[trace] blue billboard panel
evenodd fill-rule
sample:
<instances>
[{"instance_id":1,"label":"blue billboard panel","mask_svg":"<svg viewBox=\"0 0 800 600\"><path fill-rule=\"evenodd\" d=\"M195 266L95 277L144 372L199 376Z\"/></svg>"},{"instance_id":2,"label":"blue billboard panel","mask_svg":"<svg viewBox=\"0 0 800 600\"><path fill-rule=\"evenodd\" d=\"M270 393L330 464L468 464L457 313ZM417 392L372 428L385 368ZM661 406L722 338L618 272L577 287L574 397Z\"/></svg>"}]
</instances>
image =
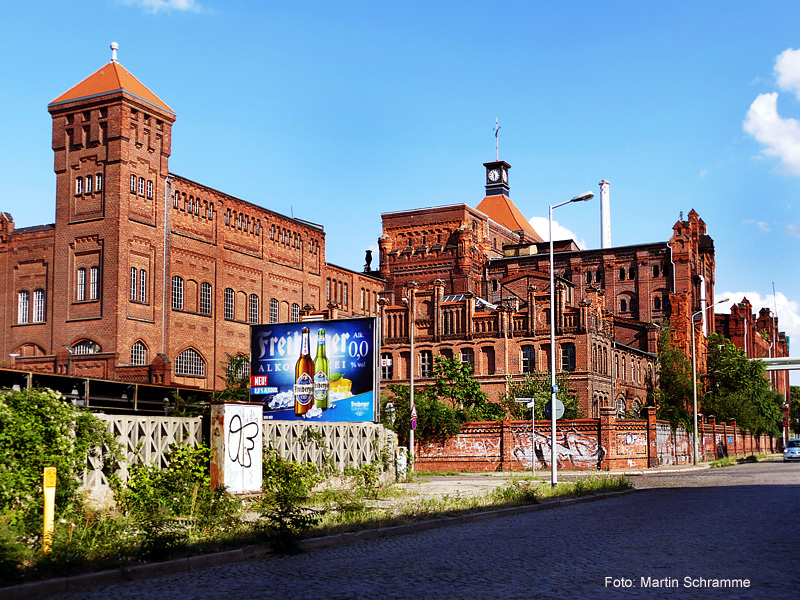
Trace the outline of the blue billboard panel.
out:
<instances>
[{"instance_id":1,"label":"blue billboard panel","mask_svg":"<svg viewBox=\"0 0 800 600\"><path fill-rule=\"evenodd\" d=\"M292 323L263 324L251 326L251 401L262 403L264 419L275 420L330 421L374 421L379 398L378 365L378 320L373 317L352 319L307 321Z\"/></svg>"}]
</instances>

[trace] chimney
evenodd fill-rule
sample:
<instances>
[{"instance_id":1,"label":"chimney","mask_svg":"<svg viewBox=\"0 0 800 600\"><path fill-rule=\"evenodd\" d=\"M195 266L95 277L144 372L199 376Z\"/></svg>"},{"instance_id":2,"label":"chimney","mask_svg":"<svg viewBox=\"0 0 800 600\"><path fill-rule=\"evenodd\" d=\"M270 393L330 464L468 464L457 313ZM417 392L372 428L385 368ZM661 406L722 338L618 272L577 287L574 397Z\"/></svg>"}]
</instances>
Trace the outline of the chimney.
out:
<instances>
[{"instance_id":1,"label":"chimney","mask_svg":"<svg viewBox=\"0 0 800 600\"><path fill-rule=\"evenodd\" d=\"M610 196L609 192L610 182L606 180L600 181L601 199L601 248L611 248L611 234L610 211Z\"/></svg>"}]
</instances>

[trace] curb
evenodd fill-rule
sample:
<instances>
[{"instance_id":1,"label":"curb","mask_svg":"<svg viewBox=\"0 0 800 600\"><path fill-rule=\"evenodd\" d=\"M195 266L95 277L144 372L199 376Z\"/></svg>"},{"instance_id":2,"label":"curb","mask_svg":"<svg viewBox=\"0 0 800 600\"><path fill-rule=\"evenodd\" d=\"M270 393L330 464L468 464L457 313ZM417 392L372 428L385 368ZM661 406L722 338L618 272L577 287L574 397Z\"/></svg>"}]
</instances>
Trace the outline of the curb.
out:
<instances>
[{"instance_id":1,"label":"curb","mask_svg":"<svg viewBox=\"0 0 800 600\"><path fill-rule=\"evenodd\" d=\"M0 588L0 593L5 600L25 600L128 581L139 580L204 569L208 567L239 562L273 553L268 543L238 549L177 559L156 563L150 563L28 583ZM359 531L303 540L297 545L301 550L307 551L338 546L361 541L401 535L518 514L548 510L636 493L641 490L627 490L529 505L484 511L458 516L387 527Z\"/></svg>"}]
</instances>

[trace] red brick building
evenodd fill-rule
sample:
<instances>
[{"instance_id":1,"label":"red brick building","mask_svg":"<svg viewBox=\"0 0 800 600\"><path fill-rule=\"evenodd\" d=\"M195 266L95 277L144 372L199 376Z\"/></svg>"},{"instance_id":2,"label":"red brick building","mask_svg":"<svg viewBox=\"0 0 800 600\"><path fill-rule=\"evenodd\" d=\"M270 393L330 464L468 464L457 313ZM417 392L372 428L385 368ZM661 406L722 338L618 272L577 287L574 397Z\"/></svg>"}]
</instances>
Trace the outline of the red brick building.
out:
<instances>
[{"instance_id":1,"label":"red brick building","mask_svg":"<svg viewBox=\"0 0 800 600\"><path fill-rule=\"evenodd\" d=\"M52 143L56 176L56 216L53 224L16 229L11 214L0 213L0 296L3 300L0 345L5 356L16 355L11 365L19 369L125 381L217 388L222 384L227 356L249 353L249 324L261 322L296 321L303 314L318 310L345 317L377 313L377 294L384 289L384 282L375 276L328 265L325 260L325 233L322 227L231 196L168 171L175 112L114 60L52 101L48 107L53 123Z\"/></svg>"},{"instance_id":2,"label":"red brick building","mask_svg":"<svg viewBox=\"0 0 800 600\"><path fill-rule=\"evenodd\" d=\"M476 209L463 204L383 214L383 234L379 241L381 253L381 276L387 280L383 318L384 381L408 382L412 365L420 386L429 381L434 355L441 354L473 363L475 375L492 399L504 391L508 377L519 378L528 371L550 369L549 248L510 200L507 162L486 162L486 195ZM559 367L568 372L585 416L598 419L602 407L614 407L618 413L637 413L647 403L649 390L657 383L657 344L662 322L669 320L674 342L690 357L690 315L714 304L714 245L701 218L694 210L674 224L669 241L581 251L571 240L554 241L554 273L556 280L556 325ZM697 325L698 370L705 371L705 336L717 326L711 307L704 310ZM410 356L410 327L414 327L415 357Z\"/></svg>"}]
</instances>

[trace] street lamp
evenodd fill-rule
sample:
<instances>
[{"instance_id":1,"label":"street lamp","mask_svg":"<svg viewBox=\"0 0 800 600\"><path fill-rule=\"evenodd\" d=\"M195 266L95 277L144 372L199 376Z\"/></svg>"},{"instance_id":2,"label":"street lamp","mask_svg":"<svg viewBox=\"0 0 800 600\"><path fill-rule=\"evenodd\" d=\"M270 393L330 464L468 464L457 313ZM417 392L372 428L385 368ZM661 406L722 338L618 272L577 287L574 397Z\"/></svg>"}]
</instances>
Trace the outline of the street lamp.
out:
<instances>
[{"instance_id":1,"label":"street lamp","mask_svg":"<svg viewBox=\"0 0 800 600\"><path fill-rule=\"evenodd\" d=\"M716 302L711 305L692 314L690 318L691 340L692 364L693 407L693 464L697 465L698 451L698 417L697 394L696 369L695 332L694 321L695 317L717 305L729 301L725 298Z\"/></svg>"},{"instance_id":2,"label":"street lamp","mask_svg":"<svg viewBox=\"0 0 800 600\"><path fill-rule=\"evenodd\" d=\"M550 280L550 342L551 358L550 363L551 383L551 484L554 488L557 484L557 462L556 439L556 398L558 389L556 384L555 361L555 301L553 237L552 233L553 213L554 209L573 202L582 202L590 200L594 197L593 192L588 191L559 204L549 206L549 258Z\"/></svg>"}]
</instances>

